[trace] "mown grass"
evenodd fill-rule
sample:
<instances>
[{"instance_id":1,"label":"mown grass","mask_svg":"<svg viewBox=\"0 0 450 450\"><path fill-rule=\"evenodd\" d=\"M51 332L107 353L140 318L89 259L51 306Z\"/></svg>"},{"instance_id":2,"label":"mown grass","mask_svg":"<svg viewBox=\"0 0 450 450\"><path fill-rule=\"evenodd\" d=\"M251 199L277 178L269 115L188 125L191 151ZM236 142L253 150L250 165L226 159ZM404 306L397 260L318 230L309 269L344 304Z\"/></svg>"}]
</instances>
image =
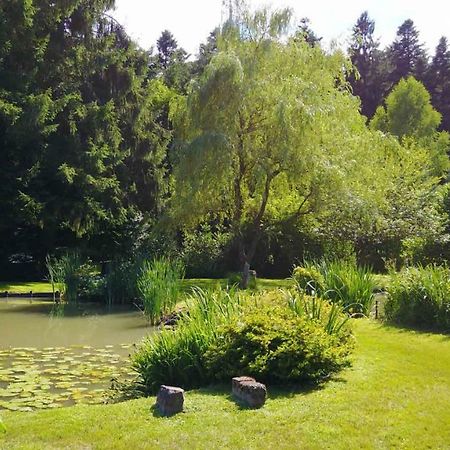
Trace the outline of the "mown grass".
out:
<instances>
[{"instance_id":1,"label":"mown grass","mask_svg":"<svg viewBox=\"0 0 450 450\"><path fill-rule=\"evenodd\" d=\"M8 291L12 293L27 293L31 291L34 293L48 293L52 292L52 287L50 282L44 281L38 281L16 282L12 281L4 282L0 282L0 292ZM214 289L219 286L225 288L227 285L227 279L198 279L184 279L182 282L182 288L183 292L190 292L193 287L199 287L205 290ZM257 290L282 288L289 287L290 283L290 280L270 279L261 279L263 278L257 280Z\"/></svg>"},{"instance_id":2,"label":"mown grass","mask_svg":"<svg viewBox=\"0 0 450 450\"><path fill-rule=\"evenodd\" d=\"M314 449L385 448L444 449L450 446L450 337L441 335L419 333L385 326L363 319L354 322L357 344L353 367L343 372L341 377L326 384L322 389L297 391L275 389L269 386L270 397L262 409L254 411L239 408L229 396L229 388L214 388L187 392L185 413L169 418L161 418L153 411L154 397L105 406L79 406L62 409L29 413L3 412L2 417L7 429L6 433L0 433L0 449L33 449L88 448L97 449L206 448L303 448Z\"/></svg>"},{"instance_id":3,"label":"mown grass","mask_svg":"<svg viewBox=\"0 0 450 450\"><path fill-rule=\"evenodd\" d=\"M0 282L0 292L7 291L13 293L29 293L31 290L34 294L39 293L52 293L52 286L50 282L44 281L31 281L21 282L9 281L7 282Z\"/></svg>"},{"instance_id":4,"label":"mown grass","mask_svg":"<svg viewBox=\"0 0 450 450\"><path fill-rule=\"evenodd\" d=\"M193 279L183 279L183 292L189 292L193 288L200 288L203 290L210 290L218 288L225 288L229 285L229 281L225 278L217 279L208 279L197 278ZM273 289L283 288L287 288L292 285L292 281L288 279L270 279L258 278L256 290L259 291Z\"/></svg>"}]
</instances>

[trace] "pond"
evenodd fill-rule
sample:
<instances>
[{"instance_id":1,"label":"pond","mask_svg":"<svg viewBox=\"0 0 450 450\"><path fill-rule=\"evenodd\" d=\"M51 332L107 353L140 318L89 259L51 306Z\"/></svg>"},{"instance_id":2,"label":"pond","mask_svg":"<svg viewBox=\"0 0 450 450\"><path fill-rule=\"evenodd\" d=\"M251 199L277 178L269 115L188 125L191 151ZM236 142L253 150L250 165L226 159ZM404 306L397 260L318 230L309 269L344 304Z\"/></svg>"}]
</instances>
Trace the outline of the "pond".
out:
<instances>
[{"instance_id":1,"label":"pond","mask_svg":"<svg viewBox=\"0 0 450 450\"><path fill-rule=\"evenodd\" d=\"M76 403L100 403L104 401L106 392L110 386L112 377L124 380L133 376L127 359L136 344L146 335L155 331L147 325L143 316L139 311L119 307L109 308L94 304L72 305L55 305L50 301L8 298L0 300L0 409L28 411L39 408L50 408L72 405Z\"/></svg>"}]
</instances>

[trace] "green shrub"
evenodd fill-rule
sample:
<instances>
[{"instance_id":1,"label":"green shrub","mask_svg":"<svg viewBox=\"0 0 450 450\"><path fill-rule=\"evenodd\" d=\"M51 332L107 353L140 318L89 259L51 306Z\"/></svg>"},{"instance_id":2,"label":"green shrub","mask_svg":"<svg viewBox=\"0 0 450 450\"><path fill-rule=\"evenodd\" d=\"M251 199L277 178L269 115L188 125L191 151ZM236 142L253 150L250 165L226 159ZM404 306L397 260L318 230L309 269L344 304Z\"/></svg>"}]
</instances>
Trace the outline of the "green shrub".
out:
<instances>
[{"instance_id":1,"label":"green shrub","mask_svg":"<svg viewBox=\"0 0 450 450\"><path fill-rule=\"evenodd\" d=\"M236 293L220 290L213 292L205 292L197 288L187 300L188 312L182 315L175 329L165 329L159 333L147 338L132 357L132 367L139 375L139 382L138 389L145 394L150 394L156 392L161 384L172 384L186 388L192 388L202 386L210 381L205 365L204 354L216 338L219 325L233 318L240 304Z\"/></svg>"},{"instance_id":2,"label":"green shrub","mask_svg":"<svg viewBox=\"0 0 450 450\"><path fill-rule=\"evenodd\" d=\"M398 273L392 273L387 300L384 306L385 315L387 320L396 323L409 326L440 330L450 333L450 271L447 267L431 265L426 267L414 267L405 269Z\"/></svg>"},{"instance_id":3,"label":"green shrub","mask_svg":"<svg viewBox=\"0 0 450 450\"><path fill-rule=\"evenodd\" d=\"M325 292L324 286L325 282L324 278L320 271L313 265L308 265L304 267L298 267L294 268L293 273L293 277L299 289L310 295L321 293Z\"/></svg>"},{"instance_id":4,"label":"green shrub","mask_svg":"<svg viewBox=\"0 0 450 450\"><path fill-rule=\"evenodd\" d=\"M354 263L345 261L331 261L323 260L316 263L307 263L302 267L295 268L293 272L293 277L297 284L298 289L308 294L313 294L331 301L340 303L349 313L356 314L369 315L373 304L374 291L376 284L373 274L367 267L362 267L358 266Z\"/></svg>"},{"instance_id":5,"label":"green shrub","mask_svg":"<svg viewBox=\"0 0 450 450\"><path fill-rule=\"evenodd\" d=\"M264 381L282 382L319 381L349 364L348 356L352 345L351 335L346 322L347 318L339 307L318 299L303 298L297 293L274 291L252 296L235 292L228 293L224 291L208 292L197 290L188 301L188 312L183 315L174 329L167 329L146 339L132 358L132 365L139 375L139 390L146 394L155 392L161 384L175 384L188 389L219 381L228 381L231 376L242 374L253 375ZM321 303L321 313L311 315L312 302Z\"/></svg>"},{"instance_id":6,"label":"green shrub","mask_svg":"<svg viewBox=\"0 0 450 450\"><path fill-rule=\"evenodd\" d=\"M197 230L193 231L185 230L182 249L183 260L186 266L186 273L189 278L214 278L219 276L223 276L225 263L224 256L226 248L228 247L231 239L230 234L222 231L220 226L213 230L209 224L202 224Z\"/></svg>"},{"instance_id":7,"label":"green shrub","mask_svg":"<svg viewBox=\"0 0 450 450\"><path fill-rule=\"evenodd\" d=\"M180 261L172 261L166 258L161 258L150 261L144 261L140 274L137 279L137 288L144 305L144 313L151 323L154 324L161 318L163 314L168 313L175 307L180 293L182 280L184 276L184 267Z\"/></svg>"},{"instance_id":8,"label":"green shrub","mask_svg":"<svg viewBox=\"0 0 450 450\"><path fill-rule=\"evenodd\" d=\"M319 382L348 365L352 341L347 327L342 327L339 331L329 334L320 319L311 318L300 310L296 311L281 303L259 303L248 306L239 319L224 325L218 330L218 337L205 354L206 364L212 376L215 380L226 381L237 375L249 375L265 382L278 383Z\"/></svg>"}]
</instances>

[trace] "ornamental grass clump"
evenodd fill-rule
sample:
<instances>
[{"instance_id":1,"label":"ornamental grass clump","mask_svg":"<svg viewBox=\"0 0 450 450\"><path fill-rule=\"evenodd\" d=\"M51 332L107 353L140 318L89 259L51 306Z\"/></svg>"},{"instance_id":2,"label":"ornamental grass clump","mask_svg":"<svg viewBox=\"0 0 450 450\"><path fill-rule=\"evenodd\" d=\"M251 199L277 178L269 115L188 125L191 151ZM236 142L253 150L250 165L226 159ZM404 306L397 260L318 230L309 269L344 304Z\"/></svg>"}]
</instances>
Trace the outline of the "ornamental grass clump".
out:
<instances>
[{"instance_id":1,"label":"ornamental grass clump","mask_svg":"<svg viewBox=\"0 0 450 450\"><path fill-rule=\"evenodd\" d=\"M450 270L446 267L434 265L423 267L409 267L398 273L391 273L391 281L388 291L388 297L384 307L385 316L388 321L403 325L441 331L450 333Z\"/></svg>"},{"instance_id":2,"label":"ornamental grass clump","mask_svg":"<svg viewBox=\"0 0 450 450\"><path fill-rule=\"evenodd\" d=\"M293 278L299 290L308 294L318 296L340 304L350 313L356 315L369 315L373 305L374 295L374 291L376 284L373 274L369 268L345 261L340 261L320 260L322 261L312 263L307 261L303 267L298 267L293 270Z\"/></svg>"},{"instance_id":3,"label":"ornamental grass clump","mask_svg":"<svg viewBox=\"0 0 450 450\"><path fill-rule=\"evenodd\" d=\"M59 290L64 300L69 303L76 303L78 299L79 290L81 282L81 277L84 261L78 252L71 253L67 253L58 259L53 259L48 256L46 259L46 263L49 279L52 285L53 294L55 297L55 289Z\"/></svg>"},{"instance_id":4,"label":"ornamental grass clump","mask_svg":"<svg viewBox=\"0 0 450 450\"><path fill-rule=\"evenodd\" d=\"M131 303L135 301L139 295L137 285L137 280L141 274L143 262L142 258L138 258L131 260L115 260L109 263L107 267L107 272L105 276L105 294L108 305Z\"/></svg>"},{"instance_id":5,"label":"ornamental grass clump","mask_svg":"<svg viewBox=\"0 0 450 450\"><path fill-rule=\"evenodd\" d=\"M181 289L182 280L184 277L184 267L182 263L178 261L173 261L167 258L162 258L144 262L137 280L137 289L144 306L144 313L152 325L156 324L161 318L165 314L169 313L175 306L178 300Z\"/></svg>"},{"instance_id":6,"label":"ornamental grass clump","mask_svg":"<svg viewBox=\"0 0 450 450\"><path fill-rule=\"evenodd\" d=\"M171 384L185 388L193 388L208 384L211 380L205 364L205 353L211 345L217 338L218 327L237 316L237 312L240 307L240 300L238 295L235 291L228 292L221 290L213 292L206 292L200 289L195 289L187 299L188 312L183 313L177 323L175 329L163 329L160 333L148 337L132 357L132 367L139 375L139 379L137 389L144 394L151 394L156 392L161 384Z\"/></svg>"}]
</instances>

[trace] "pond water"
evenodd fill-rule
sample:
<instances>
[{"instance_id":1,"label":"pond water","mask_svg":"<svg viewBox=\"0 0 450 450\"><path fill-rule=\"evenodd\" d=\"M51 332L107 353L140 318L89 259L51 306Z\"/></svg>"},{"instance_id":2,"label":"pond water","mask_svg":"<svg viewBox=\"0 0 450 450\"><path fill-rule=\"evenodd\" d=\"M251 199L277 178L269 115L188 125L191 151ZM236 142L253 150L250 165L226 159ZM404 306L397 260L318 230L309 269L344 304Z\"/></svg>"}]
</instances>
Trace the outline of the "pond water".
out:
<instances>
[{"instance_id":1,"label":"pond water","mask_svg":"<svg viewBox=\"0 0 450 450\"><path fill-rule=\"evenodd\" d=\"M104 401L105 393L110 386L112 378L124 380L133 376L128 361L136 343L140 342L143 337L153 332L139 311L116 307L108 308L97 305L56 305L48 301L10 298L0 300L0 409L21 410L26 411L38 408L50 408L78 403L98 403Z\"/></svg>"}]
</instances>

